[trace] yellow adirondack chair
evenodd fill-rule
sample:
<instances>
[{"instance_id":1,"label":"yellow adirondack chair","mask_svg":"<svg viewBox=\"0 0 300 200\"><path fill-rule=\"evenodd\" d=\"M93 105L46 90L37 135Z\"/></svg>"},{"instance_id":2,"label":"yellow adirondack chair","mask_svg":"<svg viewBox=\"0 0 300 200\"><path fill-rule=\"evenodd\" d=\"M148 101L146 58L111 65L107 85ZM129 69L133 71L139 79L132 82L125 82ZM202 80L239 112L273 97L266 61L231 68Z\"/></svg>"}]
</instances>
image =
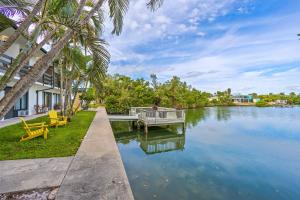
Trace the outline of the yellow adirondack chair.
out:
<instances>
[{"instance_id":1,"label":"yellow adirondack chair","mask_svg":"<svg viewBox=\"0 0 300 200\"><path fill-rule=\"evenodd\" d=\"M39 123L33 123L29 124L25 122L24 118L20 117L20 119L23 125L23 127L26 133L27 134L21 137L20 142L31 139L36 137L41 136L43 135L44 139L47 139L48 129L46 124L45 126L45 122Z\"/></svg>"},{"instance_id":2,"label":"yellow adirondack chair","mask_svg":"<svg viewBox=\"0 0 300 200\"><path fill-rule=\"evenodd\" d=\"M50 121L50 126L57 126L55 127L61 126L65 126L67 123L67 117L63 116L58 116L57 111L53 110L49 111L48 113Z\"/></svg>"}]
</instances>

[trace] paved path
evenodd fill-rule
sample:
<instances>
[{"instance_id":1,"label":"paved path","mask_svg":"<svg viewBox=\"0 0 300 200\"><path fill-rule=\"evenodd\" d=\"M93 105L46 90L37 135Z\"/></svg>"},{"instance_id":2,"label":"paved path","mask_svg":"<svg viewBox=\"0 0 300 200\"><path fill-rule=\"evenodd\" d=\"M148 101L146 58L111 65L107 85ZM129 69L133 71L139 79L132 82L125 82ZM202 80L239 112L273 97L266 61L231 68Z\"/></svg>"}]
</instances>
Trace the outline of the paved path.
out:
<instances>
[{"instance_id":1,"label":"paved path","mask_svg":"<svg viewBox=\"0 0 300 200\"><path fill-rule=\"evenodd\" d=\"M11 125L15 124L20 123L20 119L18 117L14 117L16 118L12 118L1 121L0 119L0 128L1 128ZM25 121L37 118L43 116L47 115L47 113L43 113L43 114L34 115L26 116L24 117Z\"/></svg>"},{"instance_id":2,"label":"paved path","mask_svg":"<svg viewBox=\"0 0 300 200\"><path fill-rule=\"evenodd\" d=\"M101 199L110 200L114 199L127 200L133 200L133 196L121 158L108 118L105 108L98 108L96 115L79 149L74 158L57 194L56 200L76 200Z\"/></svg>"},{"instance_id":3,"label":"paved path","mask_svg":"<svg viewBox=\"0 0 300 200\"><path fill-rule=\"evenodd\" d=\"M56 187L60 185L65 175L73 157L65 157L61 158L52 158L32 159L12 160L4 161L0 161L0 194L4 193L28 190L39 188Z\"/></svg>"}]
</instances>

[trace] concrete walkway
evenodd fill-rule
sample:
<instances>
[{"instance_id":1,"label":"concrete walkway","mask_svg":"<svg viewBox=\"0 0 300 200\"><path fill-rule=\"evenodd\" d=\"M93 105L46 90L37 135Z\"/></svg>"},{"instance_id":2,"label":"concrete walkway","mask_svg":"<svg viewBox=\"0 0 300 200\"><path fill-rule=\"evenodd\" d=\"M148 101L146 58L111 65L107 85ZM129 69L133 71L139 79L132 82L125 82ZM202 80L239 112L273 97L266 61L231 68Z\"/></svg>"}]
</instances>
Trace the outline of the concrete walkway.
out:
<instances>
[{"instance_id":1,"label":"concrete walkway","mask_svg":"<svg viewBox=\"0 0 300 200\"><path fill-rule=\"evenodd\" d=\"M62 158L52 158L32 159L12 160L4 161L0 161L0 194L11 192L21 191L34 189L41 188L56 187L60 185L65 175L73 157L64 157Z\"/></svg>"},{"instance_id":2,"label":"concrete walkway","mask_svg":"<svg viewBox=\"0 0 300 200\"><path fill-rule=\"evenodd\" d=\"M103 199L112 200L110 199L133 200L133 195L129 183L121 158L108 118L105 108L98 108L96 115L77 153L74 158L57 194L56 200L72 200Z\"/></svg>"},{"instance_id":3,"label":"concrete walkway","mask_svg":"<svg viewBox=\"0 0 300 200\"><path fill-rule=\"evenodd\" d=\"M18 117L14 117L16 118L12 118L1 121L0 119L0 128L6 127L7 126L15 124L20 123L20 119ZM25 121L37 118L43 116L47 115L47 113L42 113L44 114L40 114L27 116L24 117Z\"/></svg>"}]
</instances>

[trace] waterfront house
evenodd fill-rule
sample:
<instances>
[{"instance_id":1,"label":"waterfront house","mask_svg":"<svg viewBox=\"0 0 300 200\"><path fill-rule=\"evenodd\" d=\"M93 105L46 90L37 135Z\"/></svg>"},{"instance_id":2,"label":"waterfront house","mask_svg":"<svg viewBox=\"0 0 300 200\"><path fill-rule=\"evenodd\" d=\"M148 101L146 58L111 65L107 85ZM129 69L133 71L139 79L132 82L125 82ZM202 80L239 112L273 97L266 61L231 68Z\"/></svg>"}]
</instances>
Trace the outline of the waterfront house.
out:
<instances>
[{"instance_id":1,"label":"waterfront house","mask_svg":"<svg viewBox=\"0 0 300 200\"><path fill-rule=\"evenodd\" d=\"M60 79L59 74L53 65L48 67L48 69L43 75L26 93L26 94L16 101L14 107L8 112L4 118L5 119L21 116L32 115L39 113L45 112L49 110L54 108L58 108L60 104ZM12 62L17 56L20 51L25 47L27 40L24 36L20 36L16 41L4 54L0 56L0 76L2 76L9 67ZM19 79L26 74L33 64L42 56L48 52L44 49L40 49L40 51L30 59L28 65L21 69L17 76L15 76L13 81L9 82L6 88L2 91L0 91L0 100L4 96ZM0 44L6 41L10 34L14 33L14 28L8 28L0 32Z\"/></svg>"},{"instance_id":2,"label":"waterfront house","mask_svg":"<svg viewBox=\"0 0 300 200\"><path fill-rule=\"evenodd\" d=\"M232 97L232 102L235 103L253 103L253 99L252 95L236 95Z\"/></svg>"},{"instance_id":3,"label":"waterfront house","mask_svg":"<svg viewBox=\"0 0 300 200\"><path fill-rule=\"evenodd\" d=\"M287 105L288 103L288 101L286 100L276 100L275 103L277 105Z\"/></svg>"}]
</instances>

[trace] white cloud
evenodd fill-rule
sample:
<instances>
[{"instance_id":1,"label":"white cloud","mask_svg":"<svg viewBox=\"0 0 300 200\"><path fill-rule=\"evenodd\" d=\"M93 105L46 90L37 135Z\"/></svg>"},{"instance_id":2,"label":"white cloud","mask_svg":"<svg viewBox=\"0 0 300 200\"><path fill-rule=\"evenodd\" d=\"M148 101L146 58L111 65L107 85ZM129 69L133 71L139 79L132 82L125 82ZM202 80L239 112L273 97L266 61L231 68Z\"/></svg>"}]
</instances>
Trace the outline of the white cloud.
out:
<instances>
[{"instance_id":1,"label":"white cloud","mask_svg":"<svg viewBox=\"0 0 300 200\"><path fill-rule=\"evenodd\" d=\"M272 15L265 17L243 20L230 21L219 23L218 18L232 12L236 12L241 14L250 12L247 6L240 3L242 1L232 0L179 0L175 3L170 0L166 0L162 8L153 13L146 9L144 0L136 0L131 2L130 9L126 17L123 34L119 37L107 35L111 50L113 63L128 62L127 64L113 64L109 71L113 73L123 73L127 75L148 77L152 73L156 73L162 81L176 75L181 77L190 84L200 89L212 92L230 87L237 92L276 92L296 90L296 92L300 92L298 81L300 73L300 42L297 37L299 23L295 19L299 18L300 14L293 14L277 16ZM207 22L205 27L201 22ZM244 0L248 4L251 0ZM188 37L192 34L197 37ZM233 6L238 2L238 7Z\"/></svg>"}]
</instances>

